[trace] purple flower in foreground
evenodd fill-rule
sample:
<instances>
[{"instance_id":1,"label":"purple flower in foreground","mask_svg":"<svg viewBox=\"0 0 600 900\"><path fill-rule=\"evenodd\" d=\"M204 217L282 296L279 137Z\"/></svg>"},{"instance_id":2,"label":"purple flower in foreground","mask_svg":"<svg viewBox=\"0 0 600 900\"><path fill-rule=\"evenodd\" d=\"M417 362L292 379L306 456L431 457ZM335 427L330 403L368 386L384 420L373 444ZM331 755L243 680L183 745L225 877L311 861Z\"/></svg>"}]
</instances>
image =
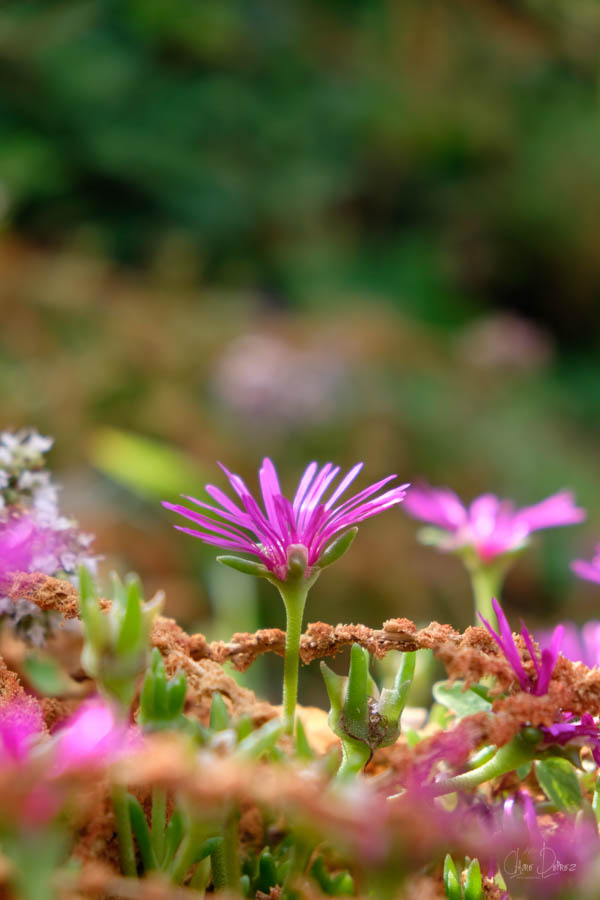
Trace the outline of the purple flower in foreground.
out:
<instances>
[{"instance_id":1,"label":"purple flower in foreground","mask_svg":"<svg viewBox=\"0 0 600 900\"><path fill-rule=\"evenodd\" d=\"M580 560L576 560L571 563L571 570L581 578L600 584L600 543L596 548L596 554L591 561Z\"/></svg>"},{"instance_id":2,"label":"purple flower in foreground","mask_svg":"<svg viewBox=\"0 0 600 900\"><path fill-rule=\"evenodd\" d=\"M309 464L302 476L292 501L282 494L276 470L271 460L265 457L259 475L264 509L260 506L241 478L221 465L241 503L235 503L217 487L207 484L206 490L217 506L187 496L191 502L208 511L210 516L170 502L163 505L195 523L199 528L175 527L217 547L243 552L256 559L250 560L228 555L218 558L225 564L252 575L266 577L277 587L286 608L286 637L283 686L283 711L287 732L293 734L298 681L299 652L304 610L308 592L323 567L335 561L347 550L356 533L358 523L402 501L408 484L382 491L397 476L391 475L371 485L343 502L339 502L362 468L362 462L356 465L333 487L341 468L328 462L320 469L315 461Z\"/></svg>"},{"instance_id":3,"label":"purple flower in foreground","mask_svg":"<svg viewBox=\"0 0 600 900\"><path fill-rule=\"evenodd\" d=\"M578 721L571 713L563 712L561 721L541 729L545 737L545 743L564 745L568 743L591 746L592 754L597 766L600 766L600 735L598 726L591 714L585 712Z\"/></svg>"},{"instance_id":4,"label":"purple flower in foreground","mask_svg":"<svg viewBox=\"0 0 600 900\"><path fill-rule=\"evenodd\" d=\"M551 527L574 524L582 521L586 515L584 510L575 506L572 493L562 491L532 506L517 509L511 500L502 500L491 494L482 495L466 507L452 490L422 484L414 486L408 491L404 506L410 515L439 529L444 533L436 543L443 550L457 550L468 547L473 548L482 561L488 563L498 556L519 549L524 546L532 532Z\"/></svg>"},{"instance_id":5,"label":"purple flower in foreground","mask_svg":"<svg viewBox=\"0 0 600 900\"><path fill-rule=\"evenodd\" d=\"M492 604L498 620L500 633L496 632L480 613L479 617L489 632L501 649L516 675L522 690L536 696L541 696L547 692L555 665L557 660L564 629L562 625L558 625L552 635L550 646L542 649L540 660L530 633L522 621L521 634L525 643L534 666L536 675L535 680L525 671L520 653L506 617L499 603L494 597Z\"/></svg>"},{"instance_id":6,"label":"purple flower in foreground","mask_svg":"<svg viewBox=\"0 0 600 900\"><path fill-rule=\"evenodd\" d=\"M500 833L495 834L504 854L503 858L497 858L498 868L510 888L513 883L521 885L523 878L527 877L533 896L547 897L563 891L567 881L575 882L584 877L588 868L597 858L599 846L597 827L585 817L571 818L561 815L559 819L546 816L539 821L533 799L523 790L504 802ZM504 849L507 845L511 847L507 854Z\"/></svg>"},{"instance_id":7,"label":"purple flower in foreground","mask_svg":"<svg viewBox=\"0 0 600 900\"><path fill-rule=\"evenodd\" d=\"M265 457L259 475L264 511L259 505L240 476L230 472L220 464L241 502L241 507L214 485L206 485L206 491L219 506L211 505L192 497L185 497L198 506L209 511L210 517L181 505L164 502L164 506L197 524L199 529L175 526L179 530L199 538L206 543L230 550L237 550L255 557L281 581L285 581L289 570L290 553L299 550L306 554L307 576L311 567L318 564L324 552L336 538L362 521L402 501L408 484L378 493L397 476L391 475L369 486L342 503L336 504L357 476L363 464L357 464L342 479L326 500L326 495L340 471L339 467L327 462L320 470L316 462L310 463L301 478L293 500L289 500L282 494L276 470L271 460Z\"/></svg>"}]
</instances>

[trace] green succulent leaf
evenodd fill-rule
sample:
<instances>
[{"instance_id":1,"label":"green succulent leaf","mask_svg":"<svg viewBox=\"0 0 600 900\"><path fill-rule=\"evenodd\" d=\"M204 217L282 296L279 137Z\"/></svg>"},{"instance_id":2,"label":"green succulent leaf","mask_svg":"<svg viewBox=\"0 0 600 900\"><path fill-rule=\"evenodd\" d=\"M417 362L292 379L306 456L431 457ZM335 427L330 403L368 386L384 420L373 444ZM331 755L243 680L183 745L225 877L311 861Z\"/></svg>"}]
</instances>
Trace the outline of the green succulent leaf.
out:
<instances>
[{"instance_id":1,"label":"green succulent leaf","mask_svg":"<svg viewBox=\"0 0 600 900\"><path fill-rule=\"evenodd\" d=\"M268 568L262 563L231 555L221 555L216 558L218 562L231 568L239 572L257 577L270 577L271 574Z\"/></svg>"},{"instance_id":2,"label":"green succulent leaf","mask_svg":"<svg viewBox=\"0 0 600 900\"><path fill-rule=\"evenodd\" d=\"M582 792L575 771L570 763L564 759L556 757L535 762L536 777L541 788L547 797L551 801L560 809L567 811L573 811L580 808L582 804Z\"/></svg>"},{"instance_id":3,"label":"green succulent leaf","mask_svg":"<svg viewBox=\"0 0 600 900\"><path fill-rule=\"evenodd\" d=\"M212 696L209 721L209 726L211 730L216 732L223 731L230 727L231 721L228 709L222 696L218 691L215 691Z\"/></svg>"},{"instance_id":4,"label":"green succulent leaf","mask_svg":"<svg viewBox=\"0 0 600 900\"><path fill-rule=\"evenodd\" d=\"M306 735L306 731L299 717L296 722L295 745L296 757L301 760L308 761L314 758L315 755L311 748Z\"/></svg>"},{"instance_id":5,"label":"green succulent leaf","mask_svg":"<svg viewBox=\"0 0 600 900\"><path fill-rule=\"evenodd\" d=\"M443 880L446 897L450 900L463 900L462 895L462 891L458 877L456 868L451 856L447 854L444 861Z\"/></svg>"},{"instance_id":6,"label":"green succulent leaf","mask_svg":"<svg viewBox=\"0 0 600 900\"><path fill-rule=\"evenodd\" d=\"M319 568L324 568L336 562L345 555L353 542L358 532L358 527L353 527L344 532L331 544L326 548L319 558L317 564Z\"/></svg>"},{"instance_id":7,"label":"green succulent leaf","mask_svg":"<svg viewBox=\"0 0 600 900\"><path fill-rule=\"evenodd\" d=\"M77 692L79 688L78 684L62 669L56 660L49 656L31 654L24 659L23 667L26 675L31 684L40 695L58 697Z\"/></svg>"},{"instance_id":8,"label":"green succulent leaf","mask_svg":"<svg viewBox=\"0 0 600 900\"><path fill-rule=\"evenodd\" d=\"M464 896L465 900L481 900L483 893L482 879L479 861L477 859L473 859L468 867L466 877L464 889Z\"/></svg>"},{"instance_id":9,"label":"green succulent leaf","mask_svg":"<svg viewBox=\"0 0 600 900\"><path fill-rule=\"evenodd\" d=\"M331 709L329 717L330 725L336 734L337 721L341 714L344 701L345 689L347 678L336 673L322 660L320 666L321 672L324 680L330 703Z\"/></svg>"},{"instance_id":10,"label":"green succulent leaf","mask_svg":"<svg viewBox=\"0 0 600 900\"><path fill-rule=\"evenodd\" d=\"M263 725L241 741L236 748L236 753L240 756L249 759L257 759L265 753L275 749L275 745L281 735L283 734L285 727L284 723L279 719L273 719Z\"/></svg>"},{"instance_id":11,"label":"green succulent leaf","mask_svg":"<svg viewBox=\"0 0 600 900\"><path fill-rule=\"evenodd\" d=\"M465 684L462 680L452 682L447 680L438 682L433 685L432 691L435 701L454 713L457 719L482 711L491 712L491 701L484 697L478 692L470 688L465 689Z\"/></svg>"},{"instance_id":12,"label":"green succulent leaf","mask_svg":"<svg viewBox=\"0 0 600 900\"><path fill-rule=\"evenodd\" d=\"M258 863L258 872L256 884L256 890L269 894L271 888L277 886L277 870L275 861L271 852L266 847L260 855Z\"/></svg>"}]
</instances>

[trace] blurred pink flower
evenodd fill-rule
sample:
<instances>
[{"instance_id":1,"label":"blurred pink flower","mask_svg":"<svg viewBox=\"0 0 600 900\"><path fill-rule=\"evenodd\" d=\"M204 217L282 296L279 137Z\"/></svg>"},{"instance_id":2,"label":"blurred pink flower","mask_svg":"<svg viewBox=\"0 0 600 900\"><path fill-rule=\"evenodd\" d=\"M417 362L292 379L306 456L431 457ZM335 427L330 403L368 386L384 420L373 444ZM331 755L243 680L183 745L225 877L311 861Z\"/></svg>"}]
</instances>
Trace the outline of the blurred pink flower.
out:
<instances>
[{"instance_id":1,"label":"blurred pink flower","mask_svg":"<svg viewBox=\"0 0 600 900\"><path fill-rule=\"evenodd\" d=\"M599 848L598 829L586 816L574 818L563 815L553 819L546 814L542 821L538 817L532 797L523 790L504 801L501 829L497 836L498 843L502 848L502 859L497 855L498 866L510 889L522 888L525 879L533 896L546 897L552 896L557 892L562 896L568 881L572 887L584 877L588 868L597 859ZM506 846L512 844L512 848L506 854Z\"/></svg>"},{"instance_id":2,"label":"blurred pink flower","mask_svg":"<svg viewBox=\"0 0 600 900\"><path fill-rule=\"evenodd\" d=\"M44 726L42 711L38 703L31 697L16 699L0 708L0 757L7 761L18 763L24 760L27 756L34 739L41 734Z\"/></svg>"},{"instance_id":3,"label":"blurred pink flower","mask_svg":"<svg viewBox=\"0 0 600 900\"><path fill-rule=\"evenodd\" d=\"M492 604L499 623L499 634L494 630L486 619L479 613L479 617L502 651L516 674L522 690L536 696L540 696L547 693L553 671L558 657L560 644L562 639L564 630L562 625L558 625L552 635L550 646L542 649L540 659L536 650L530 633L522 621L521 633L528 650L535 669L536 675L534 680L525 670L521 656L507 619L499 603L494 597Z\"/></svg>"},{"instance_id":4,"label":"blurred pink flower","mask_svg":"<svg viewBox=\"0 0 600 900\"><path fill-rule=\"evenodd\" d=\"M36 526L28 515L12 516L5 521L0 523L0 578L11 573L21 571L27 571L34 556L33 541L36 531Z\"/></svg>"},{"instance_id":5,"label":"blurred pink flower","mask_svg":"<svg viewBox=\"0 0 600 900\"><path fill-rule=\"evenodd\" d=\"M580 560L576 560L571 563L571 570L581 578L600 584L600 543L596 548L596 554L591 561Z\"/></svg>"},{"instance_id":6,"label":"blurred pink flower","mask_svg":"<svg viewBox=\"0 0 600 900\"><path fill-rule=\"evenodd\" d=\"M165 502L163 506L200 525L202 530L174 526L179 530L222 548L241 551L256 557L282 581L288 574L288 551L299 546L305 547L308 567L316 565L327 546L338 536L358 523L402 501L408 484L396 487L374 496L397 475L391 475L373 484L336 507L336 502L347 490L362 468L362 463L355 465L323 503L323 497L340 471L340 467L327 462L320 470L316 462L310 463L301 478L293 502L283 496L275 467L270 459L265 458L259 473L264 512L240 477L221 466L242 503L243 510L216 486L206 485L206 492L220 505L216 507L191 497L185 498L220 518L210 517L193 511L184 506Z\"/></svg>"},{"instance_id":7,"label":"blurred pink flower","mask_svg":"<svg viewBox=\"0 0 600 900\"><path fill-rule=\"evenodd\" d=\"M99 697L84 702L69 722L55 734L55 745L57 758L56 771L60 773L93 764L108 764L116 758L132 749L141 742L141 737L137 728L131 727L116 714L112 706Z\"/></svg>"},{"instance_id":8,"label":"blurred pink flower","mask_svg":"<svg viewBox=\"0 0 600 900\"><path fill-rule=\"evenodd\" d=\"M580 627L571 622L563 622L564 635L561 647L561 654L572 661L580 661L590 668L600 667L600 621L590 620ZM535 638L541 646L548 641L551 633L550 629L542 629L535 632Z\"/></svg>"},{"instance_id":9,"label":"blurred pink flower","mask_svg":"<svg viewBox=\"0 0 600 900\"><path fill-rule=\"evenodd\" d=\"M414 518L424 521L445 532L436 543L442 550L451 551L469 547L474 549L483 562L489 562L499 555L519 549L525 545L531 533L544 528L574 524L582 521L586 514L584 510L575 506L572 492L562 491L532 506L517 509L511 500L502 500L491 494L482 495L466 507L454 492L445 488L433 488L425 483L409 488L404 505L406 510Z\"/></svg>"}]
</instances>

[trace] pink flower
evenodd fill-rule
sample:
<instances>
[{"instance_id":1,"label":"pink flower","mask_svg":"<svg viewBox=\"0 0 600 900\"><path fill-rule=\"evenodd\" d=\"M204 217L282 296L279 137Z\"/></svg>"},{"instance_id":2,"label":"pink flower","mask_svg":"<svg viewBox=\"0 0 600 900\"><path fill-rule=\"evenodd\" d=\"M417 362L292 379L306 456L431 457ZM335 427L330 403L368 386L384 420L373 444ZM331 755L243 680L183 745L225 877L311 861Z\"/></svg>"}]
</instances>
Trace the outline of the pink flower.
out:
<instances>
[{"instance_id":1,"label":"pink flower","mask_svg":"<svg viewBox=\"0 0 600 900\"><path fill-rule=\"evenodd\" d=\"M596 554L591 561L580 560L576 560L571 563L571 570L581 578L600 584L600 543L596 548Z\"/></svg>"},{"instance_id":2,"label":"pink flower","mask_svg":"<svg viewBox=\"0 0 600 900\"><path fill-rule=\"evenodd\" d=\"M598 726L591 714L584 713L580 720L576 720L572 713L563 712L561 721L541 729L545 737L545 743L563 745L570 743L579 746L586 745L591 747L594 760L597 766L600 766L600 734Z\"/></svg>"},{"instance_id":3,"label":"pink flower","mask_svg":"<svg viewBox=\"0 0 600 900\"><path fill-rule=\"evenodd\" d=\"M32 560L34 551L32 542L37 528L34 523L27 515L23 516L12 516L0 524L0 577L4 577L10 573L21 571L27 571Z\"/></svg>"},{"instance_id":4,"label":"pink flower","mask_svg":"<svg viewBox=\"0 0 600 900\"><path fill-rule=\"evenodd\" d=\"M56 733L55 742L57 760L56 769L58 773L95 764L108 763L134 747L139 740L138 729L131 728L115 714L114 708L98 696L83 703L68 723Z\"/></svg>"},{"instance_id":5,"label":"pink flower","mask_svg":"<svg viewBox=\"0 0 600 900\"><path fill-rule=\"evenodd\" d=\"M43 715L38 703L30 697L20 699L16 699L0 708L0 759L16 763L23 761L28 755L31 746L35 738L39 737L43 729Z\"/></svg>"},{"instance_id":6,"label":"pink flower","mask_svg":"<svg viewBox=\"0 0 600 900\"><path fill-rule=\"evenodd\" d=\"M521 633L528 650L536 672L535 681L525 670L520 653L506 617L495 597L492 602L499 624L499 634L494 630L486 619L479 613L479 617L506 657L517 677L522 690L537 696L545 694L548 690L553 670L557 660L564 629L562 625L558 625L553 633L550 646L543 649L539 658L530 633L522 621Z\"/></svg>"},{"instance_id":7,"label":"pink flower","mask_svg":"<svg viewBox=\"0 0 600 900\"><path fill-rule=\"evenodd\" d=\"M320 557L335 538L358 523L402 501L408 484L375 495L397 476L391 475L369 486L342 503L335 505L362 469L362 463L355 465L333 490L327 500L323 499L340 471L340 467L327 463L320 469L314 461L304 471L292 502L282 494L276 470L270 459L265 458L259 473L264 511L259 505L241 478L220 464L242 504L242 509L217 487L207 484L206 490L219 506L214 506L192 497L185 498L209 512L209 516L191 510L184 506L163 502L164 506L199 525L200 529L175 526L179 530L199 538L206 543L230 550L237 550L254 556L282 581L288 574L288 551L299 546L305 548L308 568L318 564Z\"/></svg>"},{"instance_id":8,"label":"pink flower","mask_svg":"<svg viewBox=\"0 0 600 900\"><path fill-rule=\"evenodd\" d=\"M584 624L581 628L572 622L563 622L564 635L561 647L561 654L572 661L580 661L590 668L600 667L600 621L590 620ZM551 633L549 629L543 629L535 632L535 637L540 645L548 642Z\"/></svg>"},{"instance_id":9,"label":"pink flower","mask_svg":"<svg viewBox=\"0 0 600 900\"><path fill-rule=\"evenodd\" d=\"M502 848L503 858L498 859L500 871L509 887L522 888L523 878L527 878L533 896L546 898L558 893L561 897L568 883L572 889L598 857L599 845L597 827L585 817L570 818L564 815L551 819L547 814L541 822L538 818L533 799L523 790L504 802L501 830L495 837ZM509 852L504 852L507 845L512 846Z\"/></svg>"},{"instance_id":10,"label":"pink flower","mask_svg":"<svg viewBox=\"0 0 600 900\"><path fill-rule=\"evenodd\" d=\"M405 508L409 514L442 530L443 534L437 543L440 549L448 551L470 547L474 549L483 562L489 562L499 555L519 549L525 545L531 533L545 528L579 523L585 518L585 511L575 506L572 493L565 491L560 492L535 505L517 510L511 500L502 500L491 494L481 495L466 508L454 492L444 488L434 488L426 484L413 486L408 492L405 501Z\"/></svg>"}]
</instances>

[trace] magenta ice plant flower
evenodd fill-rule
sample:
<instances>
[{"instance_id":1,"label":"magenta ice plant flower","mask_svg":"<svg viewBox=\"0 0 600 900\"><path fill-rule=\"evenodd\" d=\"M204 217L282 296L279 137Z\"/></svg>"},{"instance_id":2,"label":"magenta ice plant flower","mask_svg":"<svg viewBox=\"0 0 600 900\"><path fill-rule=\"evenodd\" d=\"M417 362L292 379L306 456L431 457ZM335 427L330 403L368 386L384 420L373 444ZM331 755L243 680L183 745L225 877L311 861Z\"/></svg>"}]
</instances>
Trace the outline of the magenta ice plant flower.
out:
<instances>
[{"instance_id":1,"label":"magenta ice plant flower","mask_svg":"<svg viewBox=\"0 0 600 900\"><path fill-rule=\"evenodd\" d=\"M465 506L454 492L446 488L434 488L426 484L412 486L407 494L404 507L410 515L433 526L441 532L434 543L442 550L456 551L471 547L483 563L489 563L499 556L521 549L533 532L546 528L579 523L585 518L586 512L575 505L572 493L568 491L561 491L534 505L518 509L511 500L502 500L492 494L484 494Z\"/></svg>"},{"instance_id":2,"label":"magenta ice plant flower","mask_svg":"<svg viewBox=\"0 0 600 900\"><path fill-rule=\"evenodd\" d=\"M497 860L501 874L509 886L521 887L525 878L530 887L532 896L545 898L558 894L562 897L568 881L572 890L597 858L599 846L598 833L595 823L584 816L551 818L547 815L539 820L533 799L523 790L504 802L500 833L496 833L498 842L502 848L503 858ZM508 843L513 845L507 854L504 849Z\"/></svg>"},{"instance_id":3,"label":"magenta ice plant flower","mask_svg":"<svg viewBox=\"0 0 600 900\"><path fill-rule=\"evenodd\" d=\"M600 667L600 621L590 620L580 627L574 623L566 621L562 623L564 634L561 646L561 652L566 658L575 662L580 661L590 668ZM534 636L540 645L550 642L551 629L542 629L535 632Z\"/></svg>"},{"instance_id":4,"label":"magenta ice plant flower","mask_svg":"<svg viewBox=\"0 0 600 900\"><path fill-rule=\"evenodd\" d=\"M100 697L95 697L83 703L72 718L55 735L56 771L61 773L69 770L96 764L108 764L141 744L141 735L138 729L127 724L117 713L114 707Z\"/></svg>"},{"instance_id":5,"label":"magenta ice plant flower","mask_svg":"<svg viewBox=\"0 0 600 900\"><path fill-rule=\"evenodd\" d=\"M345 501L341 499L362 469L362 463L358 463L335 485L341 467L328 463L320 468L315 461L308 465L291 500L283 495L275 467L269 458L265 458L259 473L262 507L241 478L220 464L238 498L236 503L215 485L207 485L205 489L216 505L191 497L185 497L207 513L194 511L186 506L164 502L164 506L194 523L196 527L175 526L179 530L225 550L241 552L253 558L249 560L231 556L219 557L220 561L244 572L265 577L277 587L284 602L287 617L283 707L288 731L293 730L302 621L307 594L323 567L337 560L348 548L356 533L356 524L402 502L408 485L385 489L397 476L391 475L363 489Z\"/></svg>"},{"instance_id":6,"label":"magenta ice plant flower","mask_svg":"<svg viewBox=\"0 0 600 900\"><path fill-rule=\"evenodd\" d=\"M369 486L345 501L338 503L362 468L362 462L355 465L326 497L340 472L340 467L327 462L321 469L314 461L304 471L292 501L283 495L275 467L269 458L265 458L259 473L263 509L241 478L220 464L241 504L241 508L216 486L208 484L205 489L218 506L187 496L188 500L211 514L207 515L181 505L164 502L163 505L195 523L199 527L193 528L176 525L177 529L223 549L239 551L254 557L279 580L285 581L288 574L290 553L301 548L306 558L307 574L323 560L323 554L336 538L362 521L402 501L408 485L404 485L381 492L396 476L391 475Z\"/></svg>"},{"instance_id":7,"label":"magenta ice plant flower","mask_svg":"<svg viewBox=\"0 0 600 900\"><path fill-rule=\"evenodd\" d=\"M465 506L454 492L446 488L434 488L426 484L413 486L407 493L405 508L410 515L430 525L420 533L423 542L436 546L442 551L459 553L469 571L477 613L482 613L491 621L494 617L491 598L499 595L503 580L513 555L526 546L532 533L538 530L561 525L575 524L585 519L585 511L575 506L572 494L567 491L560 492L535 505L519 509L509 500L502 500L489 493L474 500L469 506Z\"/></svg>"},{"instance_id":8,"label":"magenta ice plant flower","mask_svg":"<svg viewBox=\"0 0 600 900\"><path fill-rule=\"evenodd\" d=\"M141 745L141 735L137 728L129 726L115 712L114 708L100 698L93 698L84 702L70 720L49 739L44 732L44 722L41 707L33 697L11 701L0 709L0 766L19 773L18 782L22 790L19 817L25 827L45 825L55 818L64 804L67 787L60 780L62 776L93 766L108 765Z\"/></svg>"},{"instance_id":9,"label":"magenta ice plant flower","mask_svg":"<svg viewBox=\"0 0 600 900\"><path fill-rule=\"evenodd\" d=\"M38 703L32 698L16 699L0 708L0 759L19 763L26 758L34 741L38 738L42 732L44 723L41 709Z\"/></svg>"},{"instance_id":10,"label":"magenta ice plant flower","mask_svg":"<svg viewBox=\"0 0 600 900\"><path fill-rule=\"evenodd\" d=\"M4 579L7 575L21 571L27 571L33 558L34 552L33 544L36 531L35 524L28 515L12 515L5 521L0 523L0 579Z\"/></svg>"},{"instance_id":11,"label":"magenta ice plant flower","mask_svg":"<svg viewBox=\"0 0 600 900\"><path fill-rule=\"evenodd\" d=\"M591 714L585 712L579 719L569 712L563 712L560 721L541 728L546 744L557 744L563 746L567 744L578 746L590 746L596 766L600 766L600 734L598 725Z\"/></svg>"},{"instance_id":12,"label":"magenta ice plant flower","mask_svg":"<svg viewBox=\"0 0 600 900\"><path fill-rule=\"evenodd\" d=\"M499 603L494 597L492 604L498 621L499 633L495 631L487 620L479 613L479 617L504 654L516 675L522 690L536 696L540 696L547 693L551 678L558 656L564 630L563 625L558 625L553 632L550 645L541 650L541 658L536 649L530 633L522 621L521 634L533 663L535 671L535 678L531 677L524 668L523 661L507 619Z\"/></svg>"},{"instance_id":13,"label":"magenta ice plant flower","mask_svg":"<svg viewBox=\"0 0 600 900\"><path fill-rule=\"evenodd\" d=\"M596 548L596 552L591 561L581 560L576 560L571 563L571 570L581 578L600 584L600 543Z\"/></svg>"}]
</instances>

